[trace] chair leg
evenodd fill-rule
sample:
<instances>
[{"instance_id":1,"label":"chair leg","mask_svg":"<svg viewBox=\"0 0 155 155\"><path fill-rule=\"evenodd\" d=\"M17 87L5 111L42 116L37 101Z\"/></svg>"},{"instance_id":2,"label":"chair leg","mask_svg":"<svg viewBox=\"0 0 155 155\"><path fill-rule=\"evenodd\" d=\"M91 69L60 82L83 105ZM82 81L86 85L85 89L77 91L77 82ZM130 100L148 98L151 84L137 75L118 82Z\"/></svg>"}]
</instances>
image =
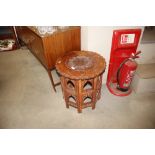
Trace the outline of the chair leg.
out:
<instances>
[{"instance_id":1,"label":"chair leg","mask_svg":"<svg viewBox=\"0 0 155 155\"><path fill-rule=\"evenodd\" d=\"M17 48L20 48L20 44L18 38L15 26L13 26L14 38L15 39Z\"/></svg>"}]
</instances>

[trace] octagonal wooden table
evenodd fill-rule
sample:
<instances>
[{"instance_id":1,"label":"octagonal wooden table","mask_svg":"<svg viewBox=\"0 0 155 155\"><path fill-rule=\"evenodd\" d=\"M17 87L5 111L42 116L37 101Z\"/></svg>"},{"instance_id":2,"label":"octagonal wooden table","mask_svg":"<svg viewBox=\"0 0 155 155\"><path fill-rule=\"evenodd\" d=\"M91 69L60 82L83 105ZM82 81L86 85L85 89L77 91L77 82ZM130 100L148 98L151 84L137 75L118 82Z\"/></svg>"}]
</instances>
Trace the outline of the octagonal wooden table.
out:
<instances>
[{"instance_id":1,"label":"octagonal wooden table","mask_svg":"<svg viewBox=\"0 0 155 155\"><path fill-rule=\"evenodd\" d=\"M97 53L88 51L73 51L68 53L64 56L58 59L56 63L56 68L58 72L61 76L60 76L63 95L64 98L66 103L66 107L69 108L69 106L73 106L73 107L77 108L79 113L82 112L82 109L88 107L92 107L92 109L95 109L96 102L100 99L101 94L102 78L103 73L105 69L105 59Z\"/></svg>"}]
</instances>

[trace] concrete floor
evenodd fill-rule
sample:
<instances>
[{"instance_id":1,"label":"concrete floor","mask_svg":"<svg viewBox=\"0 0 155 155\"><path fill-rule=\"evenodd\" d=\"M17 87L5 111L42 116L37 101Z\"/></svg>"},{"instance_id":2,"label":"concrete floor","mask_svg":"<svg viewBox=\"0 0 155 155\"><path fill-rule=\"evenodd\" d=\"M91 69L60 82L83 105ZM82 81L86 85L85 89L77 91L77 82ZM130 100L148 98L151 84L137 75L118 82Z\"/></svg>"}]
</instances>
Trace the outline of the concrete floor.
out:
<instances>
[{"instance_id":1,"label":"concrete floor","mask_svg":"<svg viewBox=\"0 0 155 155\"><path fill-rule=\"evenodd\" d=\"M102 88L102 93L101 100L98 101L95 110L91 110L91 108L84 109L82 113L78 114L76 109L71 107L68 109L66 109L61 90L60 86L57 87L57 94L52 89L51 84L47 73L38 61L28 50L24 50L20 49L20 50L9 52L0 52L0 128L155 128L155 93L136 94L133 92L130 96L124 97L119 97L111 95L104 84Z\"/></svg>"}]
</instances>

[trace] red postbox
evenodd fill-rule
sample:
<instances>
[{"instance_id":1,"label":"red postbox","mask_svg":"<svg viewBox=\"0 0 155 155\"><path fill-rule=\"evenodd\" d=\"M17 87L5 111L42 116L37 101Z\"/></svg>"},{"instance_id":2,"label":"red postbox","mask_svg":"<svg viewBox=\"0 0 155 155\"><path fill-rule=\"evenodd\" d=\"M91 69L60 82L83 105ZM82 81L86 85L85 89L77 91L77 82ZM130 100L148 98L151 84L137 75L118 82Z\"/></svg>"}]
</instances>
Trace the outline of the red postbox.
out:
<instances>
[{"instance_id":1,"label":"red postbox","mask_svg":"<svg viewBox=\"0 0 155 155\"><path fill-rule=\"evenodd\" d=\"M141 29L127 29L125 30L114 30L113 34L111 52L109 66L107 81L107 86L111 93L118 96L125 96L130 94L131 92L131 87L130 87L132 80L133 77L137 67L137 63L135 61L136 57L137 58L139 57L137 55L141 52L136 52L139 41L139 40L141 33Z\"/></svg>"}]
</instances>

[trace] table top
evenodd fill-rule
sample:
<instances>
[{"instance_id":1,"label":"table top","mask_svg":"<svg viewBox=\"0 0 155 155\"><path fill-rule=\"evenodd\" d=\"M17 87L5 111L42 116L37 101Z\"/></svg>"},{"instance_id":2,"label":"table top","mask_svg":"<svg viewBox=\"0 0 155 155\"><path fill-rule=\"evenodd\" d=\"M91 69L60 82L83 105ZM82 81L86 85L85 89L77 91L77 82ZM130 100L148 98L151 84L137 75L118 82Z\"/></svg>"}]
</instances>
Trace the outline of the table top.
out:
<instances>
[{"instance_id":1,"label":"table top","mask_svg":"<svg viewBox=\"0 0 155 155\"><path fill-rule=\"evenodd\" d=\"M69 52L64 56L60 58L56 61L56 68L59 73L63 76L67 77L71 79L88 79L93 78L97 76L103 72L104 72L106 64L105 63L105 59L100 55L94 52L86 51L72 51L70 52Z\"/></svg>"}]
</instances>

